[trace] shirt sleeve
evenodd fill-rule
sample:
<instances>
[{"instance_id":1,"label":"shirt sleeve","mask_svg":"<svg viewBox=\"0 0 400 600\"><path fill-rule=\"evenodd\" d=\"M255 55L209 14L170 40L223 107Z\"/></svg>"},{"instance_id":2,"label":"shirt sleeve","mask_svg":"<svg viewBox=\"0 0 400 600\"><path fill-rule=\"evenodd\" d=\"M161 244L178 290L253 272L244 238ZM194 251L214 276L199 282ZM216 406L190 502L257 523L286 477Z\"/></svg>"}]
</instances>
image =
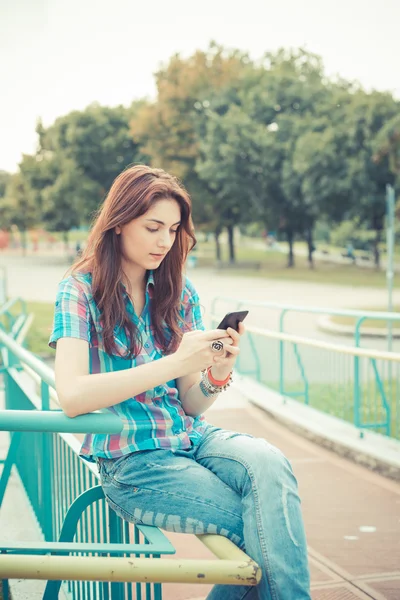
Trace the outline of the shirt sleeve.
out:
<instances>
[{"instance_id":1,"label":"shirt sleeve","mask_svg":"<svg viewBox=\"0 0 400 600\"><path fill-rule=\"evenodd\" d=\"M200 300L197 292L190 280L186 278L183 291L183 304L184 314L183 321L184 319L183 331L186 332L197 330L205 330L202 317L202 308L200 304Z\"/></svg>"},{"instance_id":2,"label":"shirt sleeve","mask_svg":"<svg viewBox=\"0 0 400 600\"><path fill-rule=\"evenodd\" d=\"M84 290L84 286L72 276L60 282L56 297L54 314L53 329L49 341L49 346L55 350L58 338L66 337L82 339L90 343L90 316L88 300Z\"/></svg>"}]
</instances>

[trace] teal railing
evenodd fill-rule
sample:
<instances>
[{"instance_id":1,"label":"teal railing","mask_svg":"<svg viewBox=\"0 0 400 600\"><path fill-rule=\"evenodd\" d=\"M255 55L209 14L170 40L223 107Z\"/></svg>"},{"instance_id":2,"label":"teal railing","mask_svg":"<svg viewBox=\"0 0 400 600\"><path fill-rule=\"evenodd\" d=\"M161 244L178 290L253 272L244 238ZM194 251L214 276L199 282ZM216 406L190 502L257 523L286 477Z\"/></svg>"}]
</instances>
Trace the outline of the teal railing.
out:
<instances>
[{"instance_id":1,"label":"teal railing","mask_svg":"<svg viewBox=\"0 0 400 600\"><path fill-rule=\"evenodd\" d=\"M123 425L116 416L108 412L85 415L70 419L59 410L55 390L54 372L0 328L0 349L4 360L5 404L6 410L0 410L0 431L10 431L10 442L6 458L0 460L3 467L0 478L0 508L12 470L16 468L42 535L42 540L35 542L7 542L0 537L0 577L3 581L3 595L7 597L8 579L20 578L48 580L43 595L44 600L57 598L61 585L69 598L76 600L162 600L162 582L226 583L233 585L256 585L261 576L259 568L250 558L227 539L216 535L200 535L196 536L221 560L164 560L161 555L175 554L175 549L159 528L127 524L110 509L105 501L96 466L78 457L83 433L118 433Z\"/></svg>"},{"instance_id":2,"label":"teal railing","mask_svg":"<svg viewBox=\"0 0 400 600\"><path fill-rule=\"evenodd\" d=\"M9 335L15 339L20 332L27 318L27 310L25 301L19 298L7 300L3 305L0 305L0 328L9 333Z\"/></svg>"},{"instance_id":3,"label":"teal railing","mask_svg":"<svg viewBox=\"0 0 400 600\"><path fill-rule=\"evenodd\" d=\"M93 414L70 419L55 408L49 392L55 388L54 373L47 366L0 331L0 344L7 348L7 367L4 374L6 410L1 413L0 422L2 431L12 431L12 437L0 480L0 507L3 499L12 467L16 468L43 536L43 542L34 544L0 544L0 552L12 554L44 554L51 551L63 554L69 551L76 556L90 555L99 556L158 556L174 553L174 549L162 532L156 528L137 527L133 529L108 508L101 489L96 466L86 463L79 458L80 441L76 436L88 432L114 433L121 430L121 421L112 414ZM135 584L136 590L128 583L70 581L64 585L71 598L88 599L106 599L119 600L141 596L157 600L161 598L161 587L159 583ZM47 600L57 598L61 581L48 581L43 597ZM21 361L39 376L41 382L39 393L21 368ZM64 546L47 544L55 541L64 542Z\"/></svg>"},{"instance_id":4,"label":"teal railing","mask_svg":"<svg viewBox=\"0 0 400 600\"><path fill-rule=\"evenodd\" d=\"M400 440L400 354L365 349L360 347L359 327L368 318L400 320L400 314L334 310L252 302L223 297L213 299L211 323L215 326L224 312L248 308L251 312L246 323L247 333L241 343L241 352L236 367L240 373L251 377L284 395L310 405L322 411L350 422L361 429L369 429ZM357 317L356 338L358 346L330 344L314 339L292 335L284 330L291 325L288 319L300 318L303 313L343 315ZM257 329L251 326L257 322Z\"/></svg>"}]
</instances>

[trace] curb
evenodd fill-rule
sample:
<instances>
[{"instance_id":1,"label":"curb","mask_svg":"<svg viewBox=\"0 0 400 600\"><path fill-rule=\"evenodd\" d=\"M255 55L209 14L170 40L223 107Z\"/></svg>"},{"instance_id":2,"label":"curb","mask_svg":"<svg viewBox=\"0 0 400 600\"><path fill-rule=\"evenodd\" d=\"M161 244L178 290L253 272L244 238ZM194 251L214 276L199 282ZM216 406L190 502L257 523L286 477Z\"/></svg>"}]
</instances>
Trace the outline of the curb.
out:
<instances>
[{"instance_id":1,"label":"curb","mask_svg":"<svg viewBox=\"0 0 400 600\"><path fill-rule=\"evenodd\" d=\"M328 333L345 336L354 337L355 331L355 327L346 325L337 324L333 322L330 316L325 315L317 319L317 328L322 331ZM361 331L362 337L379 338L386 339L388 334L387 329L381 328L362 327ZM400 328L395 328L392 332L393 339L400 339Z\"/></svg>"}]
</instances>

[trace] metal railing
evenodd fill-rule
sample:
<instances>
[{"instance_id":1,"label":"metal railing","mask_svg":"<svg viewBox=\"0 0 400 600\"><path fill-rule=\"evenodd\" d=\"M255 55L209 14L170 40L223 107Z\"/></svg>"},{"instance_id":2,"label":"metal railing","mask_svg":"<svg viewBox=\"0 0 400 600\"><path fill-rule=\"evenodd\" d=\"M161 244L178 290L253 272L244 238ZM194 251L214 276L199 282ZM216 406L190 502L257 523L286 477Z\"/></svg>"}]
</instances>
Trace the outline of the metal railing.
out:
<instances>
[{"instance_id":1,"label":"metal railing","mask_svg":"<svg viewBox=\"0 0 400 600\"><path fill-rule=\"evenodd\" d=\"M361 346L362 336L362 326L370 320L394 323L400 323L400 313L393 312L340 309L325 308L313 306L304 306L267 302L257 302L250 300L246 300L225 296L218 296L213 299L211 306L211 311L212 315L222 315L227 307L231 311L236 310L240 310L251 307L259 310L259 314L266 323L267 329L272 329L272 321L276 325L277 331L284 333L289 333L287 329L287 323L288 315L292 314L311 314L323 316L333 316L354 318L354 346ZM219 303L223 308L216 309ZM217 321L217 317L213 317L213 321Z\"/></svg>"},{"instance_id":2,"label":"metal railing","mask_svg":"<svg viewBox=\"0 0 400 600\"><path fill-rule=\"evenodd\" d=\"M369 429L400 440L400 354L330 343L290 334L283 331L286 315L290 312L346 315L356 317L359 326L368 317L375 318L375 312L347 311L332 311L328 309L299 307L269 303L253 303L219 296L214 301L211 319L214 326L226 310L237 310L257 307L259 311L255 320L263 323L268 322L267 309L275 311L274 319L278 319L277 331L245 324L247 333L241 342L241 352L235 368L242 374L250 376L285 396L291 397L322 411L350 422L360 429ZM382 320L388 318L388 313L376 313ZM400 321L400 314L393 314L393 321ZM218 310L218 318L216 312L218 301L223 305Z\"/></svg>"},{"instance_id":3,"label":"metal railing","mask_svg":"<svg viewBox=\"0 0 400 600\"><path fill-rule=\"evenodd\" d=\"M48 580L43 596L45 600L57 599L62 580L66 580L63 586L69 598L83 600L161 599L162 593L161 582L223 583L234 585L256 585L261 577L259 566L225 537L214 535L197 536L220 560L167 560L160 557L176 551L159 528L128 524L106 505L96 466L78 457L81 444L77 436L86 433L118 433L122 427L121 420L110 412L100 412L69 419L57 408L54 375L52 370L0 329L0 347L3 351L6 407L6 411L0 411L0 431L11 431L9 450L3 464L0 482L0 506L3 499L12 468L16 468L43 536L43 540L38 542L10 543L0 542L0 578L4 579L5 589L9 578L28 578Z\"/></svg>"},{"instance_id":4,"label":"metal railing","mask_svg":"<svg viewBox=\"0 0 400 600\"><path fill-rule=\"evenodd\" d=\"M10 337L16 338L20 331L28 315L25 301L19 298L8 299L3 305L0 305L0 328L9 333Z\"/></svg>"}]
</instances>

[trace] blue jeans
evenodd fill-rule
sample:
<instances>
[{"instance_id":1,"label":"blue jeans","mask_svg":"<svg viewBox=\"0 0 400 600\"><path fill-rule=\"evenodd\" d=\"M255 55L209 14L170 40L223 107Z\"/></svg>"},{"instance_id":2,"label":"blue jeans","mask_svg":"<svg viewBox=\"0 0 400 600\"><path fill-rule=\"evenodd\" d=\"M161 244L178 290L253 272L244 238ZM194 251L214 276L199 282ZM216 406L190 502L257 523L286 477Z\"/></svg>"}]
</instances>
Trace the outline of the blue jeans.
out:
<instances>
[{"instance_id":1,"label":"blue jeans","mask_svg":"<svg viewBox=\"0 0 400 600\"><path fill-rule=\"evenodd\" d=\"M281 451L262 439L209 426L199 445L186 451L152 450L135 453L116 459L98 459L102 485L109 504L123 518L134 523L157 526L168 531L197 534L208 533L220 534L230 539L262 567L262 580L256 587L215 585L207 600L310 600L307 549L296 479L289 463Z\"/></svg>"}]
</instances>

